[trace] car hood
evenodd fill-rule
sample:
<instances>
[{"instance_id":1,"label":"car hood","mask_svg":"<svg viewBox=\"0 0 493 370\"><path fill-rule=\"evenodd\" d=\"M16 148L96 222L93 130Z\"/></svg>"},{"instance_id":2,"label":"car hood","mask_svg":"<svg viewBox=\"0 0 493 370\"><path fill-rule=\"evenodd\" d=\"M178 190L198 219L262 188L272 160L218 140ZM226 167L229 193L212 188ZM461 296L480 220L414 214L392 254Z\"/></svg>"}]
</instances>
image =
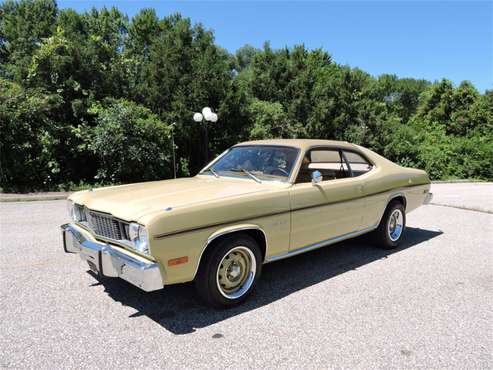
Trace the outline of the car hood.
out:
<instances>
[{"instance_id":1,"label":"car hood","mask_svg":"<svg viewBox=\"0 0 493 370\"><path fill-rule=\"evenodd\" d=\"M74 193L69 199L78 204L83 205L90 209L111 214L116 217L128 221L137 221L142 217L158 211L163 211L170 208L172 209L210 202L215 200L255 193L270 191L276 188L288 186L287 184L266 182L261 184L250 179L220 178L204 175L194 177L141 183L101 188Z\"/></svg>"}]
</instances>

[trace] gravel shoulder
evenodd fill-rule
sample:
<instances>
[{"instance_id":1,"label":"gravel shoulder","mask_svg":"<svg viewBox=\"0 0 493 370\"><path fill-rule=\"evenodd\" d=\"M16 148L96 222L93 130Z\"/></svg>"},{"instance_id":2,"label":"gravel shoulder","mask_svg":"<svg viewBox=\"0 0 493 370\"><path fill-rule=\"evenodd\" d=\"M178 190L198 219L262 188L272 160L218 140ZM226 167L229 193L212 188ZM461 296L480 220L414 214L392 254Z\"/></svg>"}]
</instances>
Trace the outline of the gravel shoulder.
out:
<instances>
[{"instance_id":1,"label":"gravel shoulder","mask_svg":"<svg viewBox=\"0 0 493 370\"><path fill-rule=\"evenodd\" d=\"M489 213L493 213L493 183L489 182L480 182L476 183L432 183L431 190L434 194L432 204L479 211Z\"/></svg>"},{"instance_id":2,"label":"gravel shoulder","mask_svg":"<svg viewBox=\"0 0 493 370\"><path fill-rule=\"evenodd\" d=\"M57 200L66 199L72 192L36 192L34 193L26 193L22 194L12 193L0 193L0 202L12 202L33 201L40 201Z\"/></svg>"}]
</instances>

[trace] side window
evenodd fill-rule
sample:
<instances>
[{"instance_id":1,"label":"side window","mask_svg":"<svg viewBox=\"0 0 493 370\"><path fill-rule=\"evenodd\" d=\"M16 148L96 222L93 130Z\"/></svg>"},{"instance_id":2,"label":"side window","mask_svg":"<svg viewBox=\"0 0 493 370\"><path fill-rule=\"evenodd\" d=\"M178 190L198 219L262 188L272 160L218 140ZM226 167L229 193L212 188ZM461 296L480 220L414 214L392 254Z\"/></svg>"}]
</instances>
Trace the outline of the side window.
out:
<instances>
[{"instance_id":1,"label":"side window","mask_svg":"<svg viewBox=\"0 0 493 370\"><path fill-rule=\"evenodd\" d=\"M348 161L352 171L353 177L359 176L364 174L368 172L372 169L372 166L364 157L357 153L349 151L344 151L344 154Z\"/></svg>"},{"instance_id":2,"label":"side window","mask_svg":"<svg viewBox=\"0 0 493 370\"><path fill-rule=\"evenodd\" d=\"M332 180L341 178L350 177L349 171L347 165L342 156L340 150L336 149L313 149L306 154L304 158L295 183L304 183L311 182L311 173L318 170L323 176L323 181Z\"/></svg>"}]
</instances>

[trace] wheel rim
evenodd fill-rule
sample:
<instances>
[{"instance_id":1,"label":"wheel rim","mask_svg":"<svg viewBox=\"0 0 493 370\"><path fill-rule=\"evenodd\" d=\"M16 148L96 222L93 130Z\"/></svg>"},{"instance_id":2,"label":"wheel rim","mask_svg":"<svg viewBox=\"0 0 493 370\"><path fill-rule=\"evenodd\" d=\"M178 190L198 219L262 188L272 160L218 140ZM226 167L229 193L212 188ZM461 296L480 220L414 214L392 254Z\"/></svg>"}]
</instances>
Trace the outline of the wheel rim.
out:
<instances>
[{"instance_id":1,"label":"wheel rim","mask_svg":"<svg viewBox=\"0 0 493 370\"><path fill-rule=\"evenodd\" d=\"M216 276L217 286L220 293L225 297L229 299L236 299L241 297L249 290L253 283L256 272L256 262L254 254L249 248L242 246L238 246L228 251L222 259L218 267Z\"/></svg>"},{"instance_id":2,"label":"wheel rim","mask_svg":"<svg viewBox=\"0 0 493 370\"><path fill-rule=\"evenodd\" d=\"M399 209L395 209L391 214L388 224L388 233L389 237L393 242L397 241L400 237L402 233L403 229L404 219L402 211Z\"/></svg>"}]
</instances>

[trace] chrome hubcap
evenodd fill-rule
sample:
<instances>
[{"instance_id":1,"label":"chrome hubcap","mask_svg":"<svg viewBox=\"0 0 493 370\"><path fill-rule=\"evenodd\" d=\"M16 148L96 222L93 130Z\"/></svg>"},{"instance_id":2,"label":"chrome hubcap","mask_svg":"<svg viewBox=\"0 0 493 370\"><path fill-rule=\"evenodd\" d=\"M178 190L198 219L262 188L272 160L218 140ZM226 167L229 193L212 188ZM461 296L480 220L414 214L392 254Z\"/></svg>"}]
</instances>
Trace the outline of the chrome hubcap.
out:
<instances>
[{"instance_id":1,"label":"chrome hubcap","mask_svg":"<svg viewBox=\"0 0 493 370\"><path fill-rule=\"evenodd\" d=\"M217 279L217 286L221 294L228 299L235 299L240 297L246 293L253 283L256 271L256 261L253 252L248 248L242 246L238 246L230 250L222 259L218 267L216 281Z\"/></svg>"},{"instance_id":2,"label":"chrome hubcap","mask_svg":"<svg viewBox=\"0 0 493 370\"><path fill-rule=\"evenodd\" d=\"M238 280L242 272L242 268L240 265L232 264L228 270L228 271L227 275L229 280L234 281Z\"/></svg>"},{"instance_id":3,"label":"chrome hubcap","mask_svg":"<svg viewBox=\"0 0 493 370\"><path fill-rule=\"evenodd\" d=\"M395 209L392 213L389 219L388 226L388 233L391 240L395 242L399 239L402 233L403 229L403 224L404 220L402 212L400 209Z\"/></svg>"}]
</instances>

